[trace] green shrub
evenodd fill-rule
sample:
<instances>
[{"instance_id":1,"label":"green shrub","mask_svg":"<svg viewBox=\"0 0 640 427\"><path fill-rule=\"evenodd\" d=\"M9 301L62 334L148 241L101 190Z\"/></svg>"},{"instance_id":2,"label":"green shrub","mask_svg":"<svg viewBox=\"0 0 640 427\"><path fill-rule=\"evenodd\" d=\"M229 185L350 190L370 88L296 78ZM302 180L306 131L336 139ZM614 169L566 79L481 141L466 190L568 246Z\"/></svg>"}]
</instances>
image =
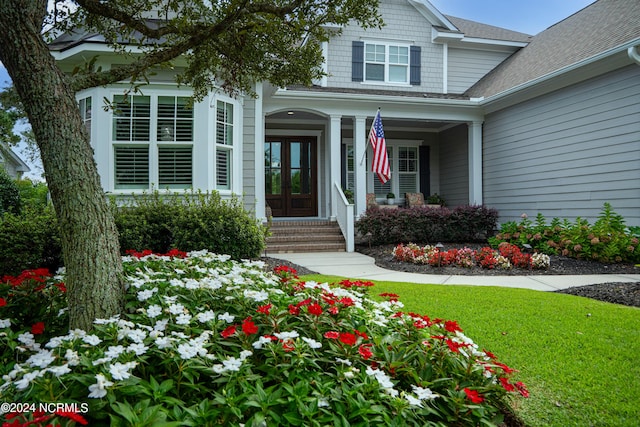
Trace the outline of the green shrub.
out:
<instances>
[{"instance_id":1,"label":"green shrub","mask_svg":"<svg viewBox=\"0 0 640 427\"><path fill-rule=\"evenodd\" d=\"M444 208L415 207L395 210L371 208L356 222L356 229L362 236L366 236L374 244L386 244L408 242L424 243L449 242L470 242L486 240L487 236L492 235L497 223L498 211L482 206L461 206L452 210Z\"/></svg>"},{"instance_id":2,"label":"green shrub","mask_svg":"<svg viewBox=\"0 0 640 427\"><path fill-rule=\"evenodd\" d=\"M20 193L15 181L0 167L0 214L4 212L8 212L19 213L21 205Z\"/></svg>"},{"instance_id":3,"label":"green shrub","mask_svg":"<svg viewBox=\"0 0 640 427\"><path fill-rule=\"evenodd\" d=\"M538 214L535 223L531 222L525 214L519 223L509 222L503 224L498 234L489 240L490 245L496 247L502 242L508 242L521 247L526 244L530 245L535 251L551 255L558 254L574 258L587 259L604 262L629 262L636 263L640 261L640 248L638 236L634 234L633 230L627 228L623 217L615 212L609 203L605 203L597 221L591 226L586 219L578 218L573 222L556 218L548 226L542 214Z\"/></svg>"},{"instance_id":4,"label":"green shrub","mask_svg":"<svg viewBox=\"0 0 640 427\"><path fill-rule=\"evenodd\" d=\"M206 249L213 252L230 255L235 259L259 257L264 249L265 241L265 228L243 208L241 201L236 196L229 200L223 200L217 192L209 193L190 193L183 195L169 194L165 195L157 192L139 196L135 196L124 206L119 207L112 203L114 215L119 232L122 251L150 249L158 253L165 253L172 249L187 251Z\"/></svg>"},{"instance_id":5,"label":"green shrub","mask_svg":"<svg viewBox=\"0 0 640 427\"><path fill-rule=\"evenodd\" d=\"M44 208L48 202L47 198L48 192L48 188L46 182L35 182L27 178L28 179L22 179L15 181L19 191L22 206L30 206L36 208Z\"/></svg>"},{"instance_id":6,"label":"green shrub","mask_svg":"<svg viewBox=\"0 0 640 427\"><path fill-rule=\"evenodd\" d=\"M43 209L36 209L26 206L20 214L5 212L0 218L0 268L0 274L18 274L24 270L43 267L56 271L62 264L61 248L58 225L55 213L51 207Z\"/></svg>"}]
</instances>

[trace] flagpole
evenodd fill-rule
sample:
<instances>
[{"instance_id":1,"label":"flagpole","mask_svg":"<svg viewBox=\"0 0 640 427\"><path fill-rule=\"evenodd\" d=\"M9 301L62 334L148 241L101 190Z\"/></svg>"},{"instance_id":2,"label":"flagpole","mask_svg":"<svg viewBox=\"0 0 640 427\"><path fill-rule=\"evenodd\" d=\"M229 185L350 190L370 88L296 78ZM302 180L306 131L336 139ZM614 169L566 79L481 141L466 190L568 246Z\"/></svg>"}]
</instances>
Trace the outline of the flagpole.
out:
<instances>
[{"instance_id":1,"label":"flagpole","mask_svg":"<svg viewBox=\"0 0 640 427\"><path fill-rule=\"evenodd\" d=\"M366 156L366 152L368 147L370 143L370 138L371 129L368 135L367 135L365 147L362 158L360 162L360 165L362 165L364 161ZM380 112L380 108L379 106L376 114L377 116ZM375 121L375 115L374 117L374 123ZM372 125L373 127L373 122Z\"/></svg>"}]
</instances>

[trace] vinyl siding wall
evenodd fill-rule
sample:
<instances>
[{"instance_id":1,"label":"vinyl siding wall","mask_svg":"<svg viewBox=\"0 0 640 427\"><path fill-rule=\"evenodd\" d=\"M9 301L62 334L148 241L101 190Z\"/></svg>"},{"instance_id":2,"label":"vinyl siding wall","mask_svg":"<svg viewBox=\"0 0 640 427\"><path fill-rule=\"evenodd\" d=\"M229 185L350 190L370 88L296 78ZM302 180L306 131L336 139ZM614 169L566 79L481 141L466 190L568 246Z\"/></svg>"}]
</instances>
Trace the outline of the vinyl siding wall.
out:
<instances>
[{"instance_id":1,"label":"vinyl siding wall","mask_svg":"<svg viewBox=\"0 0 640 427\"><path fill-rule=\"evenodd\" d=\"M610 74L599 77L488 115L485 120L483 157L484 165L484 203L500 211L500 221L519 220L521 213L527 213L531 218L541 212L549 222L554 217L573 219L579 216L592 222L596 220L605 202L610 202L614 210L625 218L627 225L640 226L640 83L640 67L633 65Z\"/></svg>"},{"instance_id":2,"label":"vinyl siding wall","mask_svg":"<svg viewBox=\"0 0 640 427\"><path fill-rule=\"evenodd\" d=\"M462 94L485 75L508 57L511 53L483 50L475 50L452 48L448 48L448 93L455 94Z\"/></svg>"},{"instance_id":3,"label":"vinyl siding wall","mask_svg":"<svg viewBox=\"0 0 640 427\"><path fill-rule=\"evenodd\" d=\"M469 178L468 155L468 129L467 125L460 125L440 133L439 154L440 182L439 186L440 190L439 194L443 196L446 202L447 207L452 207L469 204Z\"/></svg>"},{"instance_id":4,"label":"vinyl siding wall","mask_svg":"<svg viewBox=\"0 0 640 427\"><path fill-rule=\"evenodd\" d=\"M373 29L364 30L358 26L352 25L344 28L341 36L332 38L329 43L327 58L327 67L329 75L327 82L329 87L368 89L395 89L403 91L443 93L443 71L442 62L443 54L442 45L431 43L431 24L412 6L405 0L386 0L379 5L379 11L384 18L385 25L381 30ZM421 47L421 84L417 86L399 86L380 84L369 84L352 81L352 42L366 39L381 40L389 42L409 43Z\"/></svg>"},{"instance_id":5,"label":"vinyl siding wall","mask_svg":"<svg viewBox=\"0 0 640 427\"><path fill-rule=\"evenodd\" d=\"M264 159L256 159L255 146L256 142L255 121L256 100L246 97L241 109L243 116L242 125L243 123L242 136L242 194L246 211L255 211L256 207L256 174L255 161L264 161ZM232 167L237 167L238 163L235 159Z\"/></svg>"}]
</instances>

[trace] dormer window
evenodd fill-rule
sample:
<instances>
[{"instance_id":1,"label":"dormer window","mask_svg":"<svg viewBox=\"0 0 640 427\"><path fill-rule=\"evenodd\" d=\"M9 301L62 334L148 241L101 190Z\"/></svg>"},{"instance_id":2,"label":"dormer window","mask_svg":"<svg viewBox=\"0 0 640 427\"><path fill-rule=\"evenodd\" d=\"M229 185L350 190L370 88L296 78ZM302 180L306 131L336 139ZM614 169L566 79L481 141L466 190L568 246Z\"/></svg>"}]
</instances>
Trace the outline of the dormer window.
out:
<instances>
[{"instance_id":1,"label":"dormer window","mask_svg":"<svg viewBox=\"0 0 640 427\"><path fill-rule=\"evenodd\" d=\"M409 46L392 45L382 44L371 44L365 43L365 81L396 83L408 83L409 79Z\"/></svg>"},{"instance_id":2,"label":"dormer window","mask_svg":"<svg viewBox=\"0 0 640 427\"><path fill-rule=\"evenodd\" d=\"M352 81L376 84L405 85L420 85L420 46L389 42L372 42L354 41L352 45Z\"/></svg>"}]
</instances>

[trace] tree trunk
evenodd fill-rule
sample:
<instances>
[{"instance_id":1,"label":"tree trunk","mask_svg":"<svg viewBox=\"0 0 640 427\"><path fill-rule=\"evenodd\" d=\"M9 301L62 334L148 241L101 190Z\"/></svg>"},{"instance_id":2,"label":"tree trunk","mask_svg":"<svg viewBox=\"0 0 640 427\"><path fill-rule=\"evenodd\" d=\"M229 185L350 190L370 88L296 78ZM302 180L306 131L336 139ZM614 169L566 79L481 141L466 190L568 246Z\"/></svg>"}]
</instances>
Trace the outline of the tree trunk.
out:
<instances>
[{"instance_id":1,"label":"tree trunk","mask_svg":"<svg viewBox=\"0 0 640 427\"><path fill-rule=\"evenodd\" d=\"M0 39L3 45L0 51L0 59L6 67L28 115L41 155L47 181L60 226L67 287L71 328L91 329L94 320L120 314L124 306L124 286L117 231L101 187L93 154L84 128L75 96L42 38L41 27L46 9L46 0L0 0Z\"/></svg>"}]
</instances>

